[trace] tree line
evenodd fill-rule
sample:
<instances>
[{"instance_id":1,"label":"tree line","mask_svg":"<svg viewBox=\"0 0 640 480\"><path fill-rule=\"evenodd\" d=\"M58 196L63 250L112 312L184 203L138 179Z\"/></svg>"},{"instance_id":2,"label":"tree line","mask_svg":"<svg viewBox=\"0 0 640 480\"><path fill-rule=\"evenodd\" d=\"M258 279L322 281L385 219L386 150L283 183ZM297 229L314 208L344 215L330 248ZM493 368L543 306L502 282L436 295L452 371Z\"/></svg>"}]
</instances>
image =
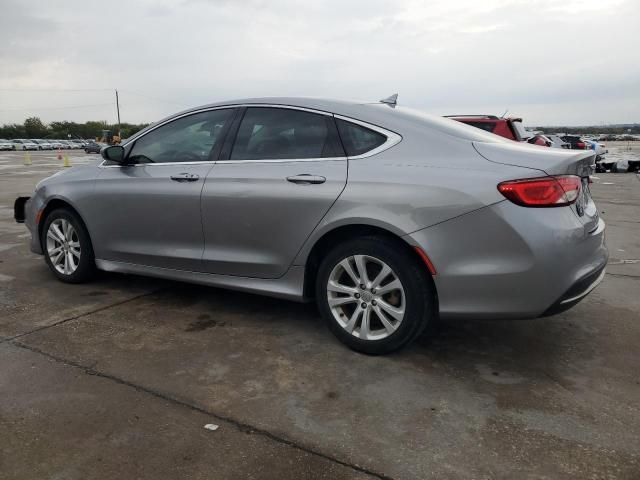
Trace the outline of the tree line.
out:
<instances>
[{"instance_id":1,"label":"tree line","mask_svg":"<svg viewBox=\"0 0 640 480\"><path fill-rule=\"evenodd\" d=\"M583 134L587 135L598 134L608 134L617 135L630 134L635 135L640 134L640 124L633 124L629 125L620 125L598 126L582 126L578 127L558 126L546 126L534 127L535 130L540 130L551 133L560 132L571 134Z\"/></svg>"},{"instance_id":2,"label":"tree line","mask_svg":"<svg viewBox=\"0 0 640 480\"><path fill-rule=\"evenodd\" d=\"M25 120L23 124L16 123L0 125L0 138L4 139L27 138L38 138L63 139L72 138L93 139L101 137L104 130L110 130L113 134L117 134L118 130L118 124L110 124L105 121L89 121L82 123L63 121L52 122L48 124L43 123L39 117L30 117ZM121 123L120 128L122 138L128 138L149 124L139 124Z\"/></svg>"}]
</instances>

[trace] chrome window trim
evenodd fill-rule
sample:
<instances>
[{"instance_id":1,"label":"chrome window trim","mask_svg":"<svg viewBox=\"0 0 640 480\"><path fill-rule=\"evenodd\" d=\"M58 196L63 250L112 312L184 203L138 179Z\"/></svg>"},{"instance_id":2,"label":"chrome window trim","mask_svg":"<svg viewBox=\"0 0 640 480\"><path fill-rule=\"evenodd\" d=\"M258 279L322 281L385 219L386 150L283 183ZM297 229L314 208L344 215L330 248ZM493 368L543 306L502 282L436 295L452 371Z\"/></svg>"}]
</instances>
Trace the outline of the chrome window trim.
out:
<instances>
[{"instance_id":1,"label":"chrome window trim","mask_svg":"<svg viewBox=\"0 0 640 480\"><path fill-rule=\"evenodd\" d=\"M330 161L342 161L347 160L347 157L344 156L340 157L329 157L297 159L262 159L240 160L227 160L207 161L185 162L174 162L154 163L134 164L122 165L118 164L112 165L99 165L99 168L119 168L130 167L171 166L188 165L225 164L256 163L294 163L307 162Z\"/></svg>"},{"instance_id":2,"label":"chrome window trim","mask_svg":"<svg viewBox=\"0 0 640 480\"><path fill-rule=\"evenodd\" d=\"M103 160L103 163L99 165L99 168L114 168L137 167L160 166L192 165L215 164L215 161L204 161L182 162L173 162L153 163L149 163L127 164L123 165L119 164L111 165L103 165L108 160Z\"/></svg>"},{"instance_id":3,"label":"chrome window trim","mask_svg":"<svg viewBox=\"0 0 640 480\"><path fill-rule=\"evenodd\" d=\"M360 159L370 157L389 149L396 145L402 141L402 136L396 133L378 126L349 117L337 114L333 114L335 118L359 125L379 133L386 136L387 140L381 145L369 151L359 155L346 157L350 160Z\"/></svg>"},{"instance_id":4,"label":"chrome window trim","mask_svg":"<svg viewBox=\"0 0 640 480\"><path fill-rule=\"evenodd\" d=\"M223 160L219 160L215 163L224 164L254 163L290 163L307 162L330 161L347 160L348 157L342 156L340 157L331 157L309 158L276 159L245 159Z\"/></svg>"},{"instance_id":5,"label":"chrome window trim","mask_svg":"<svg viewBox=\"0 0 640 480\"><path fill-rule=\"evenodd\" d=\"M341 119L373 130L386 136L387 140L380 146L363 154L349 157L344 156L334 157L291 159L236 159L208 161L151 163L120 165L104 165L108 161L104 159L98 168L114 168L165 165L169 166L182 165L193 165L223 163L282 163L316 161L356 159L366 158L375 155L396 145L403 139L396 133L366 122L329 112L292 105L276 104L248 103L250 104L237 104L223 105L203 108L183 113L156 125L141 135L135 136L123 145L124 146L136 141L158 128L178 119L188 116L209 111L247 107L277 108L304 111L312 113Z\"/></svg>"}]
</instances>

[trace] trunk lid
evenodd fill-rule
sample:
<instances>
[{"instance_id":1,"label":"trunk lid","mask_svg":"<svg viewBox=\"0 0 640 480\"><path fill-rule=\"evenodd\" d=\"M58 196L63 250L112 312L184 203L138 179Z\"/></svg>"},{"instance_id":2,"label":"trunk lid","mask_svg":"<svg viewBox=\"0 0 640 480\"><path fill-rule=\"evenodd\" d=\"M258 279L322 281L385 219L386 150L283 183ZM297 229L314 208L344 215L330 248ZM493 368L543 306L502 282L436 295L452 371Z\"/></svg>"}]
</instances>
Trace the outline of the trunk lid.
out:
<instances>
[{"instance_id":1,"label":"trunk lid","mask_svg":"<svg viewBox=\"0 0 640 480\"><path fill-rule=\"evenodd\" d=\"M474 147L479 154L487 160L496 163L524 167L538 170L541 174L531 176L540 176L575 175L582 178L582 188L577 200L571 207L574 212L583 224L588 233L598 228L599 219L597 209L592 199L589 187L589 176L595 172L595 159L596 155L593 150L573 150L557 149L513 142L509 143L495 143L473 142Z\"/></svg>"}]
</instances>

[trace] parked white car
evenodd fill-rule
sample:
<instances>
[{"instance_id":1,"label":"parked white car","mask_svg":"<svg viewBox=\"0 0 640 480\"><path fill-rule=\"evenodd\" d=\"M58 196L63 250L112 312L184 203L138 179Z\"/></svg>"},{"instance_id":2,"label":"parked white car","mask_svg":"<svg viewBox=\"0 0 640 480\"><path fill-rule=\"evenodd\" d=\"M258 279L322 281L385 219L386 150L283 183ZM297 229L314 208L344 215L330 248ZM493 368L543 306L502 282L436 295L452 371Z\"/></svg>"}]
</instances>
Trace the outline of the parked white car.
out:
<instances>
[{"instance_id":1,"label":"parked white car","mask_svg":"<svg viewBox=\"0 0 640 480\"><path fill-rule=\"evenodd\" d=\"M48 140L40 139L31 139L32 142L37 144L39 148L37 149L42 150L50 150L53 148L51 144Z\"/></svg>"},{"instance_id":2,"label":"parked white car","mask_svg":"<svg viewBox=\"0 0 640 480\"><path fill-rule=\"evenodd\" d=\"M14 150L21 150L25 151L30 150L35 150L37 151L39 149L38 144L34 143L30 140L24 139L13 139L11 141L14 146Z\"/></svg>"},{"instance_id":3,"label":"parked white car","mask_svg":"<svg viewBox=\"0 0 640 480\"><path fill-rule=\"evenodd\" d=\"M554 148L561 148L570 149L570 144L562 139L559 135L546 135L546 136L551 142L551 147Z\"/></svg>"},{"instance_id":4,"label":"parked white car","mask_svg":"<svg viewBox=\"0 0 640 480\"><path fill-rule=\"evenodd\" d=\"M4 139L0 139L0 151L5 150L14 150L14 145L11 141Z\"/></svg>"}]
</instances>

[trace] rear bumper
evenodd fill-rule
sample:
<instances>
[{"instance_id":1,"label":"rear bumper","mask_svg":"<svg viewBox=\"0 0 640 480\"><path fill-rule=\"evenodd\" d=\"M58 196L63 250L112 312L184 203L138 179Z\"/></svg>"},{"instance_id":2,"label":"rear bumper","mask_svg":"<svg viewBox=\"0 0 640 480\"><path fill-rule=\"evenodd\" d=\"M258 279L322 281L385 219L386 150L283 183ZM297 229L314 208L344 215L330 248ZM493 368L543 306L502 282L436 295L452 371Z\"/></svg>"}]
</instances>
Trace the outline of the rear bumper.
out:
<instances>
[{"instance_id":1,"label":"rear bumper","mask_svg":"<svg viewBox=\"0 0 640 480\"><path fill-rule=\"evenodd\" d=\"M444 318L459 318L516 319L535 318L569 308L582 299L598 284L609 257L604 242L605 223L600 218L597 229L590 231L570 208L534 209L519 207L506 200L493 205L414 233L405 237L409 243L420 246L427 254L437 270L434 280L438 292L440 315Z\"/></svg>"},{"instance_id":2,"label":"rear bumper","mask_svg":"<svg viewBox=\"0 0 640 480\"><path fill-rule=\"evenodd\" d=\"M606 265L603 266L590 273L575 283L561 298L542 314L543 317L554 315L565 311L573 307L588 295L593 290L599 285L604 278Z\"/></svg>"}]
</instances>

